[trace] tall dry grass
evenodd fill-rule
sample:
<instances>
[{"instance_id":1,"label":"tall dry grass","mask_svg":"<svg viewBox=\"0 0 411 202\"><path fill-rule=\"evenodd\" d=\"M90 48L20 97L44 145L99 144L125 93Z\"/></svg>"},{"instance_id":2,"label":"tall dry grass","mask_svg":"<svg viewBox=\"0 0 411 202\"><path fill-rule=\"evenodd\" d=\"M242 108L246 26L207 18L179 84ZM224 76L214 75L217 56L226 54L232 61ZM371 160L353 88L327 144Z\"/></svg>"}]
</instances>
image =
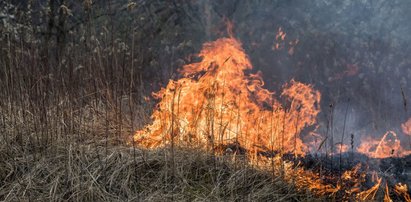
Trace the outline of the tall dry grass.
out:
<instances>
[{"instance_id":1,"label":"tall dry grass","mask_svg":"<svg viewBox=\"0 0 411 202\"><path fill-rule=\"evenodd\" d=\"M272 176L268 172L255 169L242 162L234 160L231 156L223 156L219 157L199 151L183 149L176 146L172 149L168 148L153 151L143 150L125 142L132 127L126 124L130 121L127 115L123 115L123 134L118 135L117 115L114 110L109 110L101 104L93 104L80 108L59 109L63 115L59 116L58 107L48 107L46 117L49 124L39 122L40 117L26 109L26 113L22 107L10 103L1 107L2 113L0 151L0 201L165 201L278 201L315 200L309 196L295 191L293 187ZM142 113L143 109L137 111Z\"/></svg>"},{"instance_id":2,"label":"tall dry grass","mask_svg":"<svg viewBox=\"0 0 411 202\"><path fill-rule=\"evenodd\" d=\"M173 144L172 148L150 151L141 149L130 140L131 135L149 121L149 115L153 105L142 100L144 81L141 66L145 60L144 48L135 46L135 37L139 32L131 28L124 34L127 38L119 40L113 26L114 20L109 17L106 22L97 22L90 17L93 11L89 4L85 4L85 12L88 17L79 31L65 30L65 20L71 12L62 7L54 13L58 23L58 31L48 23L46 30L51 31L43 36L38 35L34 32L36 28L29 24L22 26L18 23L24 20L30 20L30 12L20 15L21 19L11 22L12 29L7 29L0 38L0 134L0 201L178 201L284 201L315 200L308 194L302 194L272 175L249 166L243 161L234 161L228 156L217 157L213 154L180 148ZM99 23L104 25L101 32L96 28Z\"/></svg>"},{"instance_id":3,"label":"tall dry grass","mask_svg":"<svg viewBox=\"0 0 411 202\"><path fill-rule=\"evenodd\" d=\"M29 145L22 148L18 145L1 145L0 184L0 199L6 201L61 201L65 200L74 201L284 201L309 200L308 196L297 193L288 185L279 180L272 180L272 176L265 172L256 170L242 164L235 166L228 159L220 159L215 167L213 163L215 160L213 156L198 152L181 149L174 150L174 169L171 165L171 154L169 149L153 151L147 151L128 147L111 145L107 148L104 141L91 143L63 143L50 145L41 152L32 152L27 150L37 150Z\"/></svg>"}]
</instances>

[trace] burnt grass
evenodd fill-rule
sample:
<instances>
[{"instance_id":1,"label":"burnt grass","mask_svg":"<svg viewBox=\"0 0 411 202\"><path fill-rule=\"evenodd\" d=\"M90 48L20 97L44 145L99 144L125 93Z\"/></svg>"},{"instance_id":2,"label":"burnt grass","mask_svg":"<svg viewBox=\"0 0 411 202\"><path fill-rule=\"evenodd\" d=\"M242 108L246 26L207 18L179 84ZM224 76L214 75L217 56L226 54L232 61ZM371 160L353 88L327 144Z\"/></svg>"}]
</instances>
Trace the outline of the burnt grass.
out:
<instances>
[{"instance_id":1,"label":"burnt grass","mask_svg":"<svg viewBox=\"0 0 411 202\"><path fill-rule=\"evenodd\" d=\"M380 190L387 183L389 188L393 188L395 184L400 183L411 184L411 155L403 157L377 158L371 158L363 154L355 152L344 152L341 156L337 155L333 155L327 156L323 154L309 154L304 157L299 157L295 158L293 154L286 154L282 159L290 161L299 162L299 165L308 170L312 170L324 176L323 181L327 183L336 185L341 180L343 189L346 188L352 188L354 184L352 180L342 180L340 177L344 172L352 170L358 165L360 165L360 169L358 171L353 180L363 180L360 188L366 190L372 187L376 183L373 179L373 174L377 174L383 180L380 186ZM395 201L401 201L402 199L398 196L390 192L391 199ZM408 192L411 193L411 188L408 186ZM343 196L343 193L339 193L340 196Z\"/></svg>"},{"instance_id":2,"label":"burnt grass","mask_svg":"<svg viewBox=\"0 0 411 202\"><path fill-rule=\"evenodd\" d=\"M327 155L322 153L313 154L309 153L303 157L301 156L296 156L292 153L284 153L281 160L292 162L302 168L318 173L324 183L336 186L340 183L342 189L333 197L336 199L355 200L350 196L345 195L345 190L360 186L359 188L364 191L369 189L377 183L373 179L373 174L377 174L382 180L377 198L382 197L385 193L380 192L387 182L388 187L392 188L398 183L411 184L411 155L403 157L375 158L356 152L344 152L340 154ZM246 155L247 150L237 143L233 143L220 146L216 149L242 155ZM343 180L341 177L344 172L354 170L356 166L359 166L357 173L352 176L361 183L355 184L353 180ZM278 151L266 151L260 150L256 155L270 158L280 154ZM391 200L398 201L404 200L402 198L390 191ZM411 187L408 187L408 192L411 193Z\"/></svg>"}]
</instances>

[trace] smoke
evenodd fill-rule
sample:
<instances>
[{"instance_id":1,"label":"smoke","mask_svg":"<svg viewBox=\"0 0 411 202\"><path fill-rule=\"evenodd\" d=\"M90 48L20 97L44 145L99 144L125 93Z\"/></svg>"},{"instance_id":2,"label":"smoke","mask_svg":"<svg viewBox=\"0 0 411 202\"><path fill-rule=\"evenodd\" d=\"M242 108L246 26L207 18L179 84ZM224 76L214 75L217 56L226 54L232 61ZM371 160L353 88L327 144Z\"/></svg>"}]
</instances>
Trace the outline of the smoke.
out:
<instances>
[{"instance_id":1,"label":"smoke","mask_svg":"<svg viewBox=\"0 0 411 202\"><path fill-rule=\"evenodd\" d=\"M411 24L406 22L411 16L411 1L386 1L382 0L344 1L319 0L315 1L239 1L235 0L218 2L204 0L197 3L200 19L203 25L203 32L199 31L200 39L211 40L226 35L224 22L226 18L234 23L234 34L242 43L254 66L253 72L261 70L267 88L278 91L282 85L293 78L299 81L312 84L322 93L322 113L319 117L321 125L319 130L325 130L330 114L328 108L330 104L334 105L333 119L334 123L333 129L338 139L344 129L347 138L352 132L357 138L364 134L379 137L389 129L401 133L401 126L411 115L404 106L404 102L411 94L411 86L407 83L411 76L411 59L407 56L410 51L411 33ZM276 37L280 28L286 35L284 39L279 41ZM279 42L279 49L274 45ZM344 118L347 122L344 127Z\"/></svg>"}]
</instances>

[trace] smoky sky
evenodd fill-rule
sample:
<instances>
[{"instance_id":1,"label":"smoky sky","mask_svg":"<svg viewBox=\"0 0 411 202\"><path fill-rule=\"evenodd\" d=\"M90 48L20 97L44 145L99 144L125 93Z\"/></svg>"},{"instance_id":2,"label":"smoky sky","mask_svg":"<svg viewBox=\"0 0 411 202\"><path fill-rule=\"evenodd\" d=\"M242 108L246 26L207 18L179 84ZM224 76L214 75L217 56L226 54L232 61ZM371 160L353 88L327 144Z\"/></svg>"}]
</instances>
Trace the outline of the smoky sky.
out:
<instances>
[{"instance_id":1,"label":"smoky sky","mask_svg":"<svg viewBox=\"0 0 411 202\"><path fill-rule=\"evenodd\" d=\"M406 102L411 95L411 87L408 82L411 77L410 41L411 25L408 21L411 17L411 2L406 0L388 1L381 0L343 1L320 0L310 1L285 0L281 1L207 1L195 1L193 19L186 26L197 24L203 28L198 32L187 31L186 38L197 43L197 52L203 42L226 36L224 21L228 19L234 24L234 36L241 41L255 68L250 72L261 71L267 88L276 91L278 96L283 85L292 79L312 85L322 93L322 112L319 116L320 132L324 132L332 111L334 122L333 131L337 136L341 134L346 117L345 132L359 137L364 134L374 135L380 138L388 129L401 133L401 124L411 116ZM280 27L286 34L285 40L281 42L282 48L275 50L276 36ZM291 55L289 49L294 46ZM298 41L295 45L289 45ZM332 103L333 109L329 109Z\"/></svg>"}]
</instances>

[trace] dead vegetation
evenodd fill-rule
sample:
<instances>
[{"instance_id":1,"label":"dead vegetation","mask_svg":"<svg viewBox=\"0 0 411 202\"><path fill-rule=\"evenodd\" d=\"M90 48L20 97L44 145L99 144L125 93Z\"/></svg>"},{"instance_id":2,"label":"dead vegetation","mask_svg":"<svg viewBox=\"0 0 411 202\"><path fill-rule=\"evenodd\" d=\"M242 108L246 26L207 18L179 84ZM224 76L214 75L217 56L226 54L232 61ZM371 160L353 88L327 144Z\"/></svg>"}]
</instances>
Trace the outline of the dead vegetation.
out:
<instances>
[{"instance_id":1,"label":"dead vegetation","mask_svg":"<svg viewBox=\"0 0 411 202\"><path fill-rule=\"evenodd\" d=\"M167 80L174 77L175 70L188 62L183 56L195 53L201 43L224 34L216 33L223 15L214 15L218 19L211 19L201 13L218 12L211 8L208 1L193 1L197 7L185 2L169 1L103 1L86 1L82 2L50 0L46 1L29 1L14 5L6 1L0 2L0 67L0 201L224 201L311 201L322 200L295 188L278 177L240 161L233 161L232 156L216 156L209 153L191 149L174 147L151 151L141 149L131 141L131 136L149 122L149 118L153 105L146 96ZM229 10L227 17L233 17L237 3ZM269 30L272 35L277 27L286 23L281 21ZM242 30L247 24L238 23L238 30ZM264 55L257 50L254 54ZM254 24L254 18L247 19ZM273 37L260 37L269 40ZM312 47L311 42L305 45ZM264 7L260 2L257 6Z\"/></svg>"},{"instance_id":2,"label":"dead vegetation","mask_svg":"<svg viewBox=\"0 0 411 202\"><path fill-rule=\"evenodd\" d=\"M148 121L148 113L153 107L143 96L143 89L156 82L147 78L142 79L147 69L153 71L153 65L158 67L158 62L147 53L154 41L153 37L163 38L161 32L156 35L143 30L156 30L165 26L148 3L139 5L142 15L131 22L146 20L145 27L118 29L125 23L115 24L113 10L117 10L118 4L88 5L83 8L54 1L44 2L45 8L32 8L39 5L32 2L18 6L2 1L2 34L0 38L0 126L0 201L220 201L235 200L269 201L310 200L310 196L294 192L293 188L263 171L231 161L229 157L216 157L204 152L177 148L149 151L140 149L128 141L135 131ZM83 17L81 22L70 22L73 11ZM130 24L139 27L135 22ZM187 49L184 45L179 49Z\"/></svg>"},{"instance_id":3,"label":"dead vegetation","mask_svg":"<svg viewBox=\"0 0 411 202\"><path fill-rule=\"evenodd\" d=\"M45 143L46 139L36 139L36 133L22 133L23 138L19 141L17 136L12 136L12 131L21 126L5 124L3 115L0 150L0 201L143 201L271 201L300 201L315 200L306 194L295 192L293 188L280 180L265 172L239 162L233 161L231 156L214 157L209 154L197 151L178 148L173 152L169 149L164 149L152 151L138 149L129 145L119 145L116 133L111 131L108 139L102 138L99 131L87 131L83 129L82 139L77 139L75 134L67 134L68 138L58 138L49 143Z\"/></svg>"}]
</instances>

